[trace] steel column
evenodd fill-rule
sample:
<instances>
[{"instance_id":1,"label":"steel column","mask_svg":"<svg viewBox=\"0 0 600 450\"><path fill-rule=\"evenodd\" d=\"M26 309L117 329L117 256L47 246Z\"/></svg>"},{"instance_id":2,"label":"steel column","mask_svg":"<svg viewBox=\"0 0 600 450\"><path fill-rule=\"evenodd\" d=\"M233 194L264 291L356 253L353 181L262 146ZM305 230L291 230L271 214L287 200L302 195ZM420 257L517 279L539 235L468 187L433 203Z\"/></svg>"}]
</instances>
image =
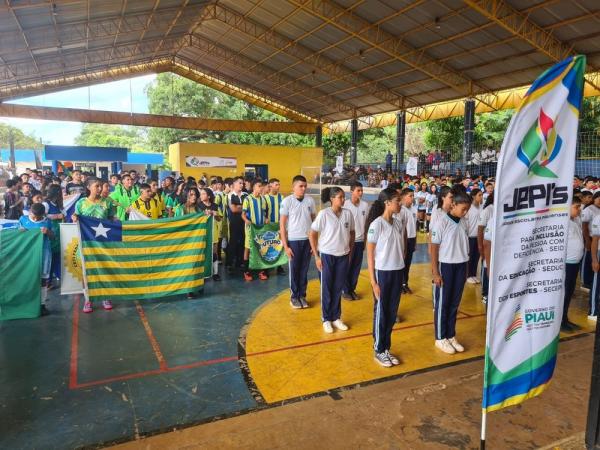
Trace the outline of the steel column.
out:
<instances>
[{"instance_id":1,"label":"steel column","mask_svg":"<svg viewBox=\"0 0 600 450\"><path fill-rule=\"evenodd\" d=\"M357 152L358 130L358 123L357 119L351 119L351 138L350 161L350 165L355 166L357 162Z\"/></svg>"},{"instance_id":2,"label":"steel column","mask_svg":"<svg viewBox=\"0 0 600 450\"><path fill-rule=\"evenodd\" d=\"M464 135L463 146L462 163L465 168L467 163L471 158L473 150L474 137L475 119L475 99L465 99L464 126Z\"/></svg>"},{"instance_id":3,"label":"steel column","mask_svg":"<svg viewBox=\"0 0 600 450\"><path fill-rule=\"evenodd\" d=\"M396 113L396 169L398 173L400 173L404 164L405 146L406 119L406 112L404 111Z\"/></svg>"},{"instance_id":4,"label":"steel column","mask_svg":"<svg viewBox=\"0 0 600 450\"><path fill-rule=\"evenodd\" d=\"M586 434L585 439L587 450L600 450L600 328L598 325L596 328L592 375L591 387L588 414Z\"/></svg>"},{"instance_id":5,"label":"steel column","mask_svg":"<svg viewBox=\"0 0 600 450\"><path fill-rule=\"evenodd\" d=\"M322 147L322 142L323 132L322 125L321 127L320 125L316 127L315 134L315 147Z\"/></svg>"}]
</instances>

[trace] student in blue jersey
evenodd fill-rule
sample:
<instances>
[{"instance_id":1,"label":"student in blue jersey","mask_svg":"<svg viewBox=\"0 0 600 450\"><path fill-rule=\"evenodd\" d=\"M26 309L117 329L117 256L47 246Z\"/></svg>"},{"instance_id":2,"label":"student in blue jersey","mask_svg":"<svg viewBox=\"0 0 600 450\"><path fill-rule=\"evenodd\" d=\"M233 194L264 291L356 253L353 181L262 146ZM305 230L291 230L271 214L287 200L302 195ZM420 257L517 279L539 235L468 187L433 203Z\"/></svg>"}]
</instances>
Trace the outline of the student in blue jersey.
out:
<instances>
[{"instance_id":1,"label":"student in blue jersey","mask_svg":"<svg viewBox=\"0 0 600 450\"><path fill-rule=\"evenodd\" d=\"M591 266L592 256L591 251L591 243L592 239L591 232L591 225L595 217L600 216L600 190L593 195L592 204L583 209L581 216L583 234L585 243L585 250L584 257L581 268L581 281L583 289L589 289L592 283L593 273Z\"/></svg>"},{"instance_id":2,"label":"student in blue jersey","mask_svg":"<svg viewBox=\"0 0 600 450\"><path fill-rule=\"evenodd\" d=\"M249 257L251 242L251 226L254 225L260 227L269 222L267 215L267 207L266 202L262 194L263 184L260 179L256 179L250 182L250 188L251 194L246 196L243 201L242 210L242 218L245 224L244 259L244 277L245 281L251 281L255 278L249 268ZM268 280L267 272L263 270L258 273L259 280Z\"/></svg>"},{"instance_id":3,"label":"student in blue jersey","mask_svg":"<svg viewBox=\"0 0 600 450\"><path fill-rule=\"evenodd\" d=\"M280 232L282 243L289 260L289 278L291 295L290 302L293 309L305 308L309 306L306 299L307 276L310 260L311 249L309 239L311 225L316 216L316 207L313 198L306 195L307 183L306 178L300 174L293 178L292 185L292 194L283 199L280 209Z\"/></svg>"},{"instance_id":4,"label":"student in blue jersey","mask_svg":"<svg viewBox=\"0 0 600 450\"><path fill-rule=\"evenodd\" d=\"M321 199L323 203L331 202L331 206L320 211L312 224L309 239L312 252L315 256L316 266L320 273L321 289L321 317L323 328L326 333L333 333L334 329L345 331L349 328L341 319L341 294L347 275L349 259L347 255L351 254L355 239L355 224L351 212L343 208L345 200L345 193L340 187L332 187L322 190Z\"/></svg>"},{"instance_id":5,"label":"student in blue jersey","mask_svg":"<svg viewBox=\"0 0 600 450\"><path fill-rule=\"evenodd\" d=\"M590 247L592 263L593 277L592 289L590 290L589 299L589 310L588 319L596 322L600 305L600 264L599 260L600 258L599 251L600 229L600 215L596 215L593 220L590 227L591 241Z\"/></svg>"},{"instance_id":6,"label":"student in blue jersey","mask_svg":"<svg viewBox=\"0 0 600 450\"><path fill-rule=\"evenodd\" d=\"M448 213L432 224L431 235L431 264L434 287L434 308L435 346L442 351L449 354L464 351L464 347L457 341L455 328L457 315L466 279L469 256L468 225L464 218L468 211L471 204L471 197L462 189L453 189L453 198L451 207Z\"/></svg>"},{"instance_id":7,"label":"student in blue jersey","mask_svg":"<svg viewBox=\"0 0 600 450\"><path fill-rule=\"evenodd\" d=\"M417 209L414 204L414 192L408 188L403 188L400 195L402 207L401 211L405 217L406 243L404 276L402 284L402 293L412 294L412 290L409 286L409 274L413 255L416 249L417 231Z\"/></svg>"},{"instance_id":8,"label":"student in blue jersey","mask_svg":"<svg viewBox=\"0 0 600 450\"><path fill-rule=\"evenodd\" d=\"M402 223L397 217L401 211L400 195L394 188L386 188L380 192L378 199L374 202L369 211L366 223L367 243L367 262L370 280L373 292L374 302L373 332L374 342L375 361L384 367L389 367L400 364L399 358L390 353L392 329L395 323L400 301L404 267L403 246L404 232Z\"/></svg>"},{"instance_id":9,"label":"student in blue jersey","mask_svg":"<svg viewBox=\"0 0 600 450\"><path fill-rule=\"evenodd\" d=\"M568 227L567 252L565 268L564 295L563 313L561 324L561 330L565 332L571 332L579 328L579 327L568 320L568 312L572 296L574 292L580 264L584 253L584 244L580 214L581 199L577 196L574 196L570 210L570 219Z\"/></svg>"},{"instance_id":10,"label":"student in blue jersey","mask_svg":"<svg viewBox=\"0 0 600 450\"><path fill-rule=\"evenodd\" d=\"M280 221L280 209L283 198L282 194L280 192L280 180L276 178L270 178L268 185L268 193L264 197L267 207L267 214L269 218L269 222L275 224L279 225ZM282 266L277 266L277 275L285 275L285 272Z\"/></svg>"},{"instance_id":11,"label":"student in blue jersey","mask_svg":"<svg viewBox=\"0 0 600 450\"><path fill-rule=\"evenodd\" d=\"M480 213L483 194L478 188L473 188L470 192L472 203L467 214L466 219L468 224L469 242L469 261L467 277L467 282L471 284L476 284L480 282L476 275L477 275L477 269L479 264L480 256L478 241L478 233L479 215Z\"/></svg>"},{"instance_id":12,"label":"student in blue jersey","mask_svg":"<svg viewBox=\"0 0 600 450\"><path fill-rule=\"evenodd\" d=\"M363 185L359 182L353 182L350 187L351 193L351 200L344 203L344 208L350 211L354 219L356 233L354 245L350 255L348 271L343 291L343 298L350 300L358 300L359 298L355 291L362 266L363 256L365 245L364 240L365 224L369 208L367 203L362 200L363 194Z\"/></svg>"},{"instance_id":13,"label":"student in blue jersey","mask_svg":"<svg viewBox=\"0 0 600 450\"><path fill-rule=\"evenodd\" d=\"M34 203L31 206L28 216L21 216L19 220L19 226L25 230L39 230L44 236L43 241L42 260L41 281L42 285L41 310L41 315L47 315L48 311L46 305L50 283L51 263L52 259L51 241L56 237L52 230L52 224L45 214L45 209L43 203Z\"/></svg>"}]
</instances>

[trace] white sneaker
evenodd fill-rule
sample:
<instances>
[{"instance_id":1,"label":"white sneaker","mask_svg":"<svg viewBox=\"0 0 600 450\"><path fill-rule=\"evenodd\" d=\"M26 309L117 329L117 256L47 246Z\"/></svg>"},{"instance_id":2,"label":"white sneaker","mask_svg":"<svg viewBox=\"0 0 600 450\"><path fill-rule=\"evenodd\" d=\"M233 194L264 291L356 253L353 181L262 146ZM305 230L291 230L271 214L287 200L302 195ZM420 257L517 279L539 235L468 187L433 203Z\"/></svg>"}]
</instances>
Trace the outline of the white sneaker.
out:
<instances>
[{"instance_id":1,"label":"white sneaker","mask_svg":"<svg viewBox=\"0 0 600 450\"><path fill-rule=\"evenodd\" d=\"M475 277L473 277L477 284L480 284L481 282L481 280L479 278Z\"/></svg>"},{"instance_id":2,"label":"white sneaker","mask_svg":"<svg viewBox=\"0 0 600 450\"><path fill-rule=\"evenodd\" d=\"M448 354L455 354L456 350L450 343L447 339L443 339L439 340L435 340L435 346L442 351Z\"/></svg>"},{"instance_id":3,"label":"white sneaker","mask_svg":"<svg viewBox=\"0 0 600 450\"><path fill-rule=\"evenodd\" d=\"M344 323L343 323L341 319L337 319L331 324L337 329L342 331L346 331L350 328Z\"/></svg>"},{"instance_id":4,"label":"white sneaker","mask_svg":"<svg viewBox=\"0 0 600 450\"><path fill-rule=\"evenodd\" d=\"M400 360L394 355L389 352L389 350L385 350L387 351L385 352L387 356L392 363L392 365L398 365L400 364Z\"/></svg>"},{"instance_id":5,"label":"white sneaker","mask_svg":"<svg viewBox=\"0 0 600 450\"><path fill-rule=\"evenodd\" d=\"M580 290L581 290L588 293L590 292L590 289L586 287L582 286L580 286Z\"/></svg>"},{"instance_id":6,"label":"white sneaker","mask_svg":"<svg viewBox=\"0 0 600 450\"><path fill-rule=\"evenodd\" d=\"M587 316L588 320L592 321L597 322L597 316L589 315Z\"/></svg>"},{"instance_id":7,"label":"white sneaker","mask_svg":"<svg viewBox=\"0 0 600 450\"><path fill-rule=\"evenodd\" d=\"M451 345L456 351L457 352L464 352L464 347L457 341L455 337L448 339L448 341Z\"/></svg>"},{"instance_id":8,"label":"white sneaker","mask_svg":"<svg viewBox=\"0 0 600 450\"><path fill-rule=\"evenodd\" d=\"M470 277L466 279L467 283L472 284L477 284L477 280L473 277Z\"/></svg>"},{"instance_id":9,"label":"white sneaker","mask_svg":"<svg viewBox=\"0 0 600 450\"><path fill-rule=\"evenodd\" d=\"M332 325L333 324L329 321L325 321L324 323L323 321L323 328L326 333L330 334L334 332Z\"/></svg>"}]
</instances>

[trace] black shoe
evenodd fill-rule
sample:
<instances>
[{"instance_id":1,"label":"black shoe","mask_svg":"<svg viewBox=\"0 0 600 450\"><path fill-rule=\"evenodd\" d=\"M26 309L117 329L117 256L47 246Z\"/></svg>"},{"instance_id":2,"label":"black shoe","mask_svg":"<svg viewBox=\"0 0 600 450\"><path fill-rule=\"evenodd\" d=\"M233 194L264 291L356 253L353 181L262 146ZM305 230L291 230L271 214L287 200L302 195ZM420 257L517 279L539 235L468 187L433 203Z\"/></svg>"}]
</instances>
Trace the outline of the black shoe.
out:
<instances>
[{"instance_id":1,"label":"black shoe","mask_svg":"<svg viewBox=\"0 0 600 450\"><path fill-rule=\"evenodd\" d=\"M227 272L229 275L233 275L234 273L235 272L233 267L229 266L227 268Z\"/></svg>"},{"instance_id":2,"label":"black shoe","mask_svg":"<svg viewBox=\"0 0 600 450\"><path fill-rule=\"evenodd\" d=\"M300 303L302 308L304 309L309 307L309 306L306 300L306 297L301 297L299 300Z\"/></svg>"},{"instance_id":3,"label":"black shoe","mask_svg":"<svg viewBox=\"0 0 600 450\"><path fill-rule=\"evenodd\" d=\"M221 281L221 279L220 275L216 274L212 276L213 281Z\"/></svg>"},{"instance_id":4,"label":"black shoe","mask_svg":"<svg viewBox=\"0 0 600 450\"><path fill-rule=\"evenodd\" d=\"M41 310L40 308L41 314L41 316L46 316L50 314L50 312L46 307L45 305L41 305Z\"/></svg>"},{"instance_id":5,"label":"black shoe","mask_svg":"<svg viewBox=\"0 0 600 450\"><path fill-rule=\"evenodd\" d=\"M408 285L403 285L403 293L408 294L412 294L413 292Z\"/></svg>"},{"instance_id":6,"label":"black shoe","mask_svg":"<svg viewBox=\"0 0 600 450\"><path fill-rule=\"evenodd\" d=\"M290 304L293 309L302 309L302 305L299 299L292 297L290 300Z\"/></svg>"},{"instance_id":7,"label":"black shoe","mask_svg":"<svg viewBox=\"0 0 600 450\"><path fill-rule=\"evenodd\" d=\"M342 298L346 299L347 300L355 300L351 297L353 296L349 293L343 292L342 294Z\"/></svg>"},{"instance_id":8,"label":"black shoe","mask_svg":"<svg viewBox=\"0 0 600 450\"><path fill-rule=\"evenodd\" d=\"M579 330L582 328L576 324L572 322L567 320L568 325L574 330Z\"/></svg>"},{"instance_id":9,"label":"black shoe","mask_svg":"<svg viewBox=\"0 0 600 450\"><path fill-rule=\"evenodd\" d=\"M574 329L569 322L562 322L561 325L561 331L564 332L570 333L574 331Z\"/></svg>"},{"instance_id":10,"label":"black shoe","mask_svg":"<svg viewBox=\"0 0 600 450\"><path fill-rule=\"evenodd\" d=\"M357 294L355 293L357 292L352 291L350 294L352 300L359 300L359 298Z\"/></svg>"},{"instance_id":11,"label":"black shoe","mask_svg":"<svg viewBox=\"0 0 600 450\"><path fill-rule=\"evenodd\" d=\"M278 266L277 269L277 275L285 275L286 273L282 266Z\"/></svg>"}]
</instances>

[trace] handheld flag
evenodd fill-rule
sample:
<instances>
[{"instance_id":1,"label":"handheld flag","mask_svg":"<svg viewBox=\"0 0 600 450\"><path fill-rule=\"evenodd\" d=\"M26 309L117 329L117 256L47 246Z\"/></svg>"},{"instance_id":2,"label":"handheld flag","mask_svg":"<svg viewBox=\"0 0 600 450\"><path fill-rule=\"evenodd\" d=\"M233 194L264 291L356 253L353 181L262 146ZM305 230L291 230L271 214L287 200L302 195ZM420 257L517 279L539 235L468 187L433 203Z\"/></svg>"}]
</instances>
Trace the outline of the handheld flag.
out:
<instances>
[{"instance_id":1,"label":"handheld flag","mask_svg":"<svg viewBox=\"0 0 600 450\"><path fill-rule=\"evenodd\" d=\"M80 215L79 220L85 280L90 300L121 299L138 299L162 297L192 292L202 286L204 278L211 277L212 249L212 218L201 214L195 214L176 218L124 222L103 220Z\"/></svg>"},{"instance_id":2,"label":"handheld flag","mask_svg":"<svg viewBox=\"0 0 600 450\"><path fill-rule=\"evenodd\" d=\"M562 61L546 71L533 83L513 117L503 141L498 167L493 220L494 233L491 258L483 400L483 413L520 403L543 392L551 380L555 366L562 313L566 250L579 114L583 92L585 56L575 56Z\"/></svg>"},{"instance_id":3,"label":"handheld flag","mask_svg":"<svg viewBox=\"0 0 600 450\"><path fill-rule=\"evenodd\" d=\"M259 270L263 270L268 269L282 265L288 262L287 256L283 248L279 230L279 224L275 223L271 223L258 227L252 223L250 228L250 250L249 265L250 269Z\"/></svg>"}]
</instances>

